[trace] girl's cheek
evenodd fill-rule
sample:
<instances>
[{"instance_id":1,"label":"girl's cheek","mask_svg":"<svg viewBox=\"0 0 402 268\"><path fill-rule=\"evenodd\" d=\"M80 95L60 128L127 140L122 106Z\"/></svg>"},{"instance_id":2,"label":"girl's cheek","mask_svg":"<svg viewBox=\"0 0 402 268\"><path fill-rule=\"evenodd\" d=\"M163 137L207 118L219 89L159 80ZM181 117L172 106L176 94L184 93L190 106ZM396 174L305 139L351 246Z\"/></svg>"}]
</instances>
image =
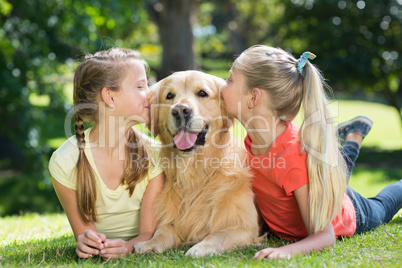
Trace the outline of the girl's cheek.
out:
<instances>
[{"instance_id":1,"label":"girl's cheek","mask_svg":"<svg viewBox=\"0 0 402 268\"><path fill-rule=\"evenodd\" d=\"M225 84L221 89L221 91L222 93L227 91L227 84Z\"/></svg>"},{"instance_id":2,"label":"girl's cheek","mask_svg":"<svg viewBox=\"0 0 402 268\"><path fill-rule=\"evenodd\" d=\"M220 92L223 96L225 94L226 90L226 85L220 88Z\"/></svg>"},{"instance_id":3,"label":"girl's cheek","mask_svg":"<svg viewBox=\"0 0 402 268\"><path fill-rule=\"evenodd\" d=\"M141 94L141 99L146 100L147 98L147 91L142 91Z\"/></svg>"},{"instance_id":4,"label":"girl's cheek","mask_svg":"<svg viewBox=\"0 0 402 268\"><path fill-rule=\"evenodd\" d=\"M224 99L228 96L229 92L227 89L228 88L224 88L222 91L222 96Z\"/></svg>"}]
</instances>

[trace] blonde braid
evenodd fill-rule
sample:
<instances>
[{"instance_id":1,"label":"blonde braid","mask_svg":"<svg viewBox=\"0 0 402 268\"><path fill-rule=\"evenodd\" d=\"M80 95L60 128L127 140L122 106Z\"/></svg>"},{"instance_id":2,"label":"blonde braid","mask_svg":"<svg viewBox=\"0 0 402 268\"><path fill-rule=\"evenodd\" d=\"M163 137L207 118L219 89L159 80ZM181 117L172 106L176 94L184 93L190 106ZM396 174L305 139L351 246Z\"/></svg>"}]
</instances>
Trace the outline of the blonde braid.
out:
<instances>
[{"instance_id":1,"label":"blonde braid","mask_svg":"<svg viewBox=\"0 0 402 268\"><path fill-rule=\"evenodd\" d=\"M77 142L77 145L79 149L79 156L76 167L77 189L77 196L78 204L80 212L82 218L85 223L92 221L97 222L97 217L95 208L96 198L96 185L94 172L86 156L85 151L85 138L83 121L77 113L74 118Z\"/></svg>"},{"instance_id":2,"label":"blonde braid","mask_svg":"<svg viewBox=\"0 0 402 268\"><path fill-rule=\"evenodd\" d=\"M78 145L80 151L84 150L85 148L85 138L83 121L79 115L77 114L75 114L74 121L75 125L75 129L77 141L77 145Z\"/></svg>"}]
</instances>

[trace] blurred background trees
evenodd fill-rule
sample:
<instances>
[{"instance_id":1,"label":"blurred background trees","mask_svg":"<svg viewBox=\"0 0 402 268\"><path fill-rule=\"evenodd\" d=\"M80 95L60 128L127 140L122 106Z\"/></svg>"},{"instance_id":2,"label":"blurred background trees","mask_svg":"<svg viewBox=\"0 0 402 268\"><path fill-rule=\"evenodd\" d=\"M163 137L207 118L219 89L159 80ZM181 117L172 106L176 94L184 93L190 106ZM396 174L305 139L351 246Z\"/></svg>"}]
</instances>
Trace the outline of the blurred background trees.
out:
<instances>
[{"instance_id":1,"label":"blurred background trees","mask_svg":"<svg viewBox=\"0 0 402 268\"><path fill-rule=\"evenodd\" d=\"M282 47L297 57L307 49L318 55L314 63L319 66L338 96L383 101L397 110L401 121L402 77L402 0L292 0L288 1L270 0L181 0L23 0L0 0L0 127L0 215L13 214L22 211L54 211L59 206L51 185L47 166L50 155L66 138L64 127L65 114L71 109L72 81L74 69L86 53L91 53L114 46L139 49L150 66L150 77L157 81L175 71L191 69L200 69L225 78L234 57L251 45L260 44Z\"/></svg>"},{"instance_id":2,"label":"blurred background trees","mask_svg":"<svg viewBox=\"0 0 402 268\"><path fill-rule=\"evenodd\" d=\"M285 3L286 7L283 14L278 22L282 26L280 32L280 39L285 40L284 47L291 47L296 54L300 54L305 47L320 54L316 62L319 66L325 66L325 77L331 81L331 86L351 92L362 90L366 92L380 92L386 98L387 102L395 108L402 121L402 109L401 105L402 91L402 44L402 0L392 0L378 1L374 0L356 1L333 0L323 1L304 1L292 0Z\"/></svg>"}]
</instances>

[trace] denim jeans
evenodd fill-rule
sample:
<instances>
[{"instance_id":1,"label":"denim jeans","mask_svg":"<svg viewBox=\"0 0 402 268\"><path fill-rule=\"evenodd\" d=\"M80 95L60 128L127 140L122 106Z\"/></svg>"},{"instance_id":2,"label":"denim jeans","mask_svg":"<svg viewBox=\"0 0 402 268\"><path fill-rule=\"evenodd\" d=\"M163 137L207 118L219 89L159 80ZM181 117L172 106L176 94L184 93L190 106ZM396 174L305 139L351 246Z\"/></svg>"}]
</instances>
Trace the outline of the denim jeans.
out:
<instances>
[{"instance_id":1,"label":"denim jeans","mask_svg":"<svg viewBox=\"0 0 402 268\"><path fill-rule=\"evenodd\" d=\"M393 217L402 207L402 180L387 186L375 197L371 198L365 198L348 186L347 189L347 194L351 200L352 204L354 205L356 216L356 234L359 234L377 227L382 224L391 221ZM359 152L358 144L353 142L345 142L343 147L344 155L350 174L353 168L354 164Z\"/></svg>"},{"instance_id":2,"label":"denim jeans","mask_svg":"<svg viewBox=\"0 0 402 268\"><path fill-rule=\"evenodd\" d=\"M346 162L349 173L347 177L347 185L349 182L350 175L353 169L354 165L359 153L359 145L355 142L346 141L343 146L343 150L342 152L344 159Z\"/></svg>"}]
</instances>

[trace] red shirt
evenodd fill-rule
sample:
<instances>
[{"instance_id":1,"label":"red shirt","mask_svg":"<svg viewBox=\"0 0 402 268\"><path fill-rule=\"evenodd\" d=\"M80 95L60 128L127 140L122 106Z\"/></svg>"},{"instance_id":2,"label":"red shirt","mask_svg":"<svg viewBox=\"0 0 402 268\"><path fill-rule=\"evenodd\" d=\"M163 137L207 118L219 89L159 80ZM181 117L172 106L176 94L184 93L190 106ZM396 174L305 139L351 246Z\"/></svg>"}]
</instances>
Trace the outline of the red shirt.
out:
<instances>
[{"instance_id":1,"label":"red shirt","mask_svg":"<svg viewBox=\"0 0 402 268\"><path fill-rule=\"evenodd\" d=\"M309 182L306 161L307 156L305 152L301 152L301 148L298 134L299 128L295 123L291 122L287 124L287 128L274 142L266 154L259 156L253 156L250 149L252 142L248 134L245 139L245 146L248 152L248 157L247 162L254 176L252 185L261 214L272 232L279 237L289 240L299 240L309 236L303 221L297 201L294 195L294 191ZM356 229L356 217L353 205L345 193L342 208L342 223L338 217L332 222L335 234L336 236L352 236Z\"/></svg>"}]
</instances>

